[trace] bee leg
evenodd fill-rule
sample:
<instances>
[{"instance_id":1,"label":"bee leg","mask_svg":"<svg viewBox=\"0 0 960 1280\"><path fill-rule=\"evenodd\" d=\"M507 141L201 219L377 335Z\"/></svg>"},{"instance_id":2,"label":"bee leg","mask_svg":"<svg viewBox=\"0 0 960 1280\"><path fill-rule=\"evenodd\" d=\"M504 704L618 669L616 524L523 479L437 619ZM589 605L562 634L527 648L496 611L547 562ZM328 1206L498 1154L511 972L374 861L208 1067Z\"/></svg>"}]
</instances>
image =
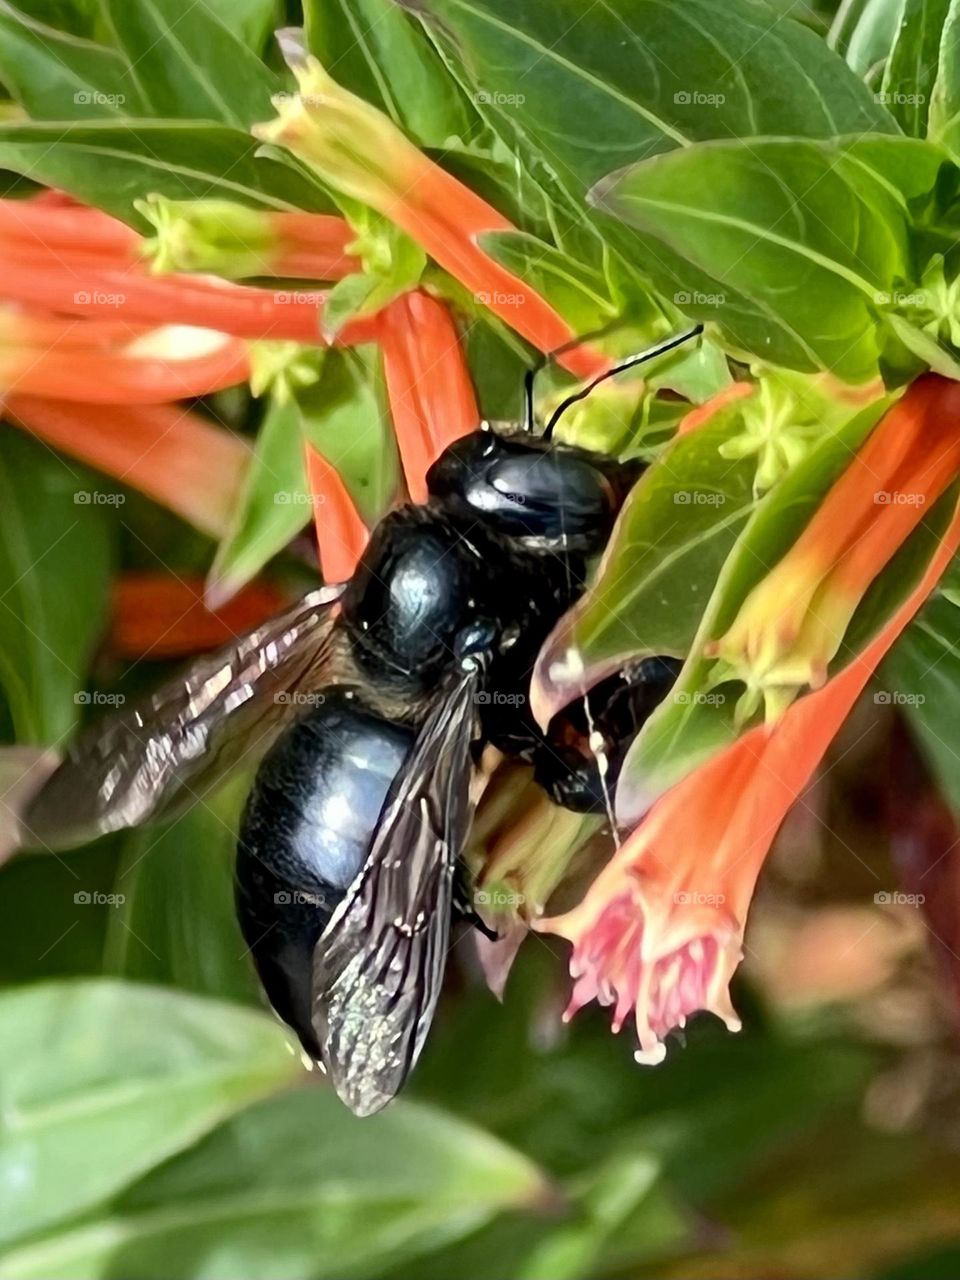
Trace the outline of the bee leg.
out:
<instances>
[{"instance_id":1,"label":"bee leg","mask_svg":"<svg viewBox=\"0 0 960 1280\"><path fill-rule=\"evenodd\" d=\"M552 720L542 744L534 752L535 778L555 803L577 812L606 813L609 796L615 787L626 754L645 721L669 693L683 663L672 657L653 657L634 662L594 687L586 698L573 703Z\"/></svg>"}]
</instances>

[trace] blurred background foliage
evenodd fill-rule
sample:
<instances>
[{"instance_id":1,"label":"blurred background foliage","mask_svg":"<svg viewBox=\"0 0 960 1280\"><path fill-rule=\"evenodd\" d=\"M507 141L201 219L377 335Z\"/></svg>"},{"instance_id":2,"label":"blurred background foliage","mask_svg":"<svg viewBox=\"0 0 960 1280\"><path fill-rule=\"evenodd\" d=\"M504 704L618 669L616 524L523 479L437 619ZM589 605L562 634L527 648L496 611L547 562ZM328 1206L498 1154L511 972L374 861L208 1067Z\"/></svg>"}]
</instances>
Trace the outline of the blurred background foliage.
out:
<instances>
[{"instance_id":1,"label":"blurred background foliage","mask_svg":"<svg viewBox=\"0 0 960 1280\"><path fill-rule=\"evenodd\" d=\"M63 857L23 855L0 870L0 1280L188 1280L347 1280L506 1280L834 1277L928 1280L960 1274L960 1096L956 1039L960 896L953 824L893 706L879 700L849 722L818 781L791 815L763 881L736 996L746 1030L732 1037L710 1018L696 1021L657 1070L633 1065L629 1035L613 1038L603 1011L592 1008L563 1025L566 949L553 937L528 940L500 1006L484 988L469 938L456 942L446 998L408 1097L374 1120L356 1121L301 1064L261 999L233 916L231 877L235 825L247 782L243 777L172 825L110 837ZM76 492L105 486L37 443L7 429L0 434L0 713L6 740L52 741L99 710L85 694L132 693L152 685L167 664L123 661L103 636L117 571L203 573L215 547L142 497L118 489L123 504L77 505ZM835 32L859 31L860 46L888 47L903 4L845 1ZM302 21L297 6L238 0L216 6L257 49L279 21ZM101 22L98 5L52 0L40 7L51 28L90 37ZM835 16L828 5L769 0L770 10L826 32ZM242 393L218 402L217 417L252 432L257 413ZM937 612L957 607L947 589L933 601L910 645L937 644ZM275 579L296 586L307 572L294 544L271 565ZM932 913L891 901L926 875ZM503 358L488 396L507 402L516 384ZM501 341L493 329L477 329L476 345ZM907 646L891 662L925 661Z\"/></svg>"}]
</instances>

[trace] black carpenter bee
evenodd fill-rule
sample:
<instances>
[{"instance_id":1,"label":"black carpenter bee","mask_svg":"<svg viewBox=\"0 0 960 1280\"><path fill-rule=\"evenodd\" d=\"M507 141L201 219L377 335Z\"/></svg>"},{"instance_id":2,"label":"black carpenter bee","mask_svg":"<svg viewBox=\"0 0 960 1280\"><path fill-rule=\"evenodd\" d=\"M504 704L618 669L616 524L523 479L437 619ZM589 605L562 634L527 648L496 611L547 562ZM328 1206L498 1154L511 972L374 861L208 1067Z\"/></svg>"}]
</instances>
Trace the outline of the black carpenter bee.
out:
<instances>
[{"instance_id":1,"label":"black carpenter bee","mask_svg":"<svg viewBox=\"0 0 960 1280\"><path fill-rule=\"evenodd\" d=\"M239 830L235 901L239 923L270 1001L355 1114L372 1114L396 1096L420 1054L440 994L452 924L460 918L477 925L460 859L470 829L473 769L484 744L532 763L535 777L557 803L582 812L602 809L629 742L674 681L680 664L669 658L647 660L606 680L541 732L529 713L525 694L536 655L547 635L584 589L589 561L604 550L618 512L643 467L551 441L552 428L567 406L587 394L607 373L562 403L540 435L532 433L532 374L527 377L527 428L476 431L450 445L427 473L428 502L396 508L379 523L351 581L316 591L254 632L200 661L145 700L81 734L23 809L19 843L57 849L184 809L241 760L261 759ZM698 328L618 366L614 373L665 352L699 332Z\"/></svg>"}]
</instances>

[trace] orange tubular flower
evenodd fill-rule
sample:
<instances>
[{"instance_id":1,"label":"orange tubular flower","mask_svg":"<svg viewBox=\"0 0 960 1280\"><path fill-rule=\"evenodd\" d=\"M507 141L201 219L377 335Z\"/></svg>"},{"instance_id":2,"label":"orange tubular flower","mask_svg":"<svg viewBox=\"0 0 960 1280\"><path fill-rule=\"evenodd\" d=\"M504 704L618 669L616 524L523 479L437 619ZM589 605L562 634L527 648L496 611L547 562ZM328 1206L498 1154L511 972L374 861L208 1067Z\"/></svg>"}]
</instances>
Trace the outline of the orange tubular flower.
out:
<instances>
[{"instance_id":1,"label":"orange tubular flower","mask_svg":"<svg viewBox=\"0 0 960 1280\"><path fill-rule=\"evenodd\" d=\"M723 671L747 683L746 709L749 713L762 697L773 720L806 684L815 689L824 683L828 664L838 652L849 621L868 587L960 470L960 386L933 374L919 378L885 416L824 500L823 505L793 547L747 598L727 633L708 648L708 655L720 658Z\"/></svg>"},{"instance_id":2,"label":"orange tubular flower","mask_svg":"<svg viewBox=\"0 0 960 1280\"><path fill-rule=\"evenodd\" d=\"M774 726L753 729L665 793L596 879L582 903L567 915L538 923L539 929L565 937L574 944L571 968L575 983L568 1016L592 998L614 1006L614 1029L618 1029L634 1009L640 1062L658 1062L665 1053L663 1038L699 1009L714 1012L735 1030L739 1025L728 994L729 981L740 960L746 915L758 874L784 816L800 794L874 670L929 594L960 545L960 506L922 580L869 647L823 687L791 705ZM879 475L910 475L910 484L928 483L933 493L942 487L938 465L924 470L924 480L907 461L911 454L937 456L951 434L960 436L960 388L942 379L921 379L883 421L894 429L879 429L827 498L805 534L808 546L833 543L833 555L842 554L857 530L864 535L862 487L875 491ZM954 476L960 468L960 459L953 457Z\"/></svg>"},{"instance_id":3,"label":"orange tubular flower","mask_svg":"<svg viewBox=\"0 0 960 1280\"><path fill-rule=\"evenodd\" d=\"M457 330L445 305L420 289L400 296L384 310L380 318L379 331L388 395L409 495L414 502L425 502L427 495L425 478L428 468L451 442L478 428L479 412Z\"/></svg>"},{"instance_id":4,"label":"orange tubular flower","mask_svg":"<svg viewBox=\"0 0 960 1280\"><path fill-rule=\"evenodd\" d=\"M308 486L314 500L314 520L323 577L327 583L345 582L352 576L367 544L369 533L338 471L324 456L308 444L305 455Z\"/></svg>"},{"instance_id":5,"label":"orange tubular flower","mask_svg":"<svg viewBox=\"0 0 960 1280\"><path fill-rule=\"evenodd\" d=\"M179 406L166 404L129 408L125 406L79 404L18 394L10 397L5 406L6 417L55 448L147 494L213 538L221 538L228 532L250 453L246 442Z\"/></svg>"},{"instance_id":6,"label":"orange tubular flower","mask_svg":"<svg viewBox=\"0 0 960 1280\"><path fill-rule=\"evenodd\" d=\"M204 395L247 380L250 368L247 344L218 331L171 325L123 337L114 321L102 328L95 322L74 322L26 315L10 310L0 314L0 387L5 393L18 392L86 403L149 404Z\"/></svg>"},{"instance_id":7,"label":"orange tubular flower","mask_svg":"<svg viewBox=\"0 0 960 1280\"><path fill-rule=\"evenodd\" d=\"M112 652L123 659L136 660L147 657L152 660L179 658L218 647L253 629L278 612L286 602L285 597L268 583L253 583L243 588L227 603L215 610L210 610L204 600L204 585L201 579L184 579L167 574L145 572L124 574L114 588L109 644Z\"/></svg>"},{"instance_id":8,"label":"orange tubular flower","mask_svg":"<svg viewBox=\"0 0 960 1280\"><path fill-rule=\"evenodd\" d=\"M321 290L266 290L205 276L177 275L157 277L147 274L142 266L119 268L65 261L52 256L37 260L4 260L1 289L6 297L25 306L40 306L59 313L86 318L119 315L133 325L153 325L173 322L217 330L238 338L287 340L322 345L321 315L326 296ZM358 319L343 327L337 337L337 345L347 346L373 340L374 321Z\"/></svg>"},{"instance_id":9,"label":"orange tubular flower","mask_svg":"<svg viewBox=\"0 0 960 1280\"><path fill-rule=\"evenodd\" d=\"M552 351L575 340L577 335L556 311L525 282L495 262L477 243L483 233L516 230L499 212L422 153L381 111L337 84L313 57L306 58L293 67L301 92L277 101L278 118L253 130L263 141L285 145L316 167L324 179L351 198L369 206L401 228L475 297L541 351ZM561 363L579 378L593 377L611 365L607 357L582 344L560 357Z\"/></svg>"}]
</instances>

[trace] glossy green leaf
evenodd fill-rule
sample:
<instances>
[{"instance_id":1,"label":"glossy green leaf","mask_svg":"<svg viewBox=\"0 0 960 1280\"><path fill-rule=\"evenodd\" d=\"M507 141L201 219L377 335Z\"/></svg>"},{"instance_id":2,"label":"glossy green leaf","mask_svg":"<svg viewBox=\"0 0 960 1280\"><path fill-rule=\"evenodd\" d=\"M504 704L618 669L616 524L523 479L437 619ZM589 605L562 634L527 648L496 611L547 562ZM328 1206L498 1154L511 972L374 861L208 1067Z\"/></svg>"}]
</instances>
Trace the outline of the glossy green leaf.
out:
<instances>
[{"instance_id":1,"label":"glossy green leaf","mask_svg":"<svg viewBox=\"0 0 960 1280\"><path fill-rule=\"evenodd\" d=\"M465 138L479 121L420 25L393 0L306 0L304 11L308 48L342 85L382 108L423 147L441 147L454 138Z\"/></svg>"},{"instance_id":2,"label":"glossy green leaf","mask_svg":"<svg viewBox=\"0 0 960 1280\"><path fill-rule=\"evenodd\" d=\"M843 62L813 33L788 18L773 22L766 7L750 0L686 0L682 6L667 0L611 0L586 14L578 0L519 6L511 0L427 0L409 7L436 20L436 30L496 115L504 133L538 156L577 200L605 174L654 155L701 139L779 135L826 137L845 132L896 131L891 117Z\"/></svg>"},{"instance_id":3,"label":"glossy green leaf","mask_svg":"<svg viewBox=\"0 0 960 1280\"><path fill-rule=\"evenodd\" d=\"M27 742L57 742L73 728L83 706L91 701L87 675L92 654L106 621L111 555L111 534L118 496L105 491L85 468L67 461L10 427L0 430L0 656L0 684L7 699L18 739Z\"/></svg>"},{"instance_id":4,"label":"glossy green leaf","mask_svg":"<svg viewBox=\"0 0 960 1280\"><path fill-rule=\"evenodd\" d=\"M332 349L326 353L320 382L297 393L296 399L303 436L338 470L362 517L371 524L383 515L397 489L399 472L396 448L380 378L378 354L374 348L367 347L348 351Z\"/></svg>"},{"instance_id":5,"label":"glossy green leaf","mask_svg":"<svg viewBox=\"0 0 960 1280\"><path fill-rule=\"evenodd\" d=\"M143 105L137 85L130 79L128 60L115 49L68 30L59 30L44 20L50 16L36 11L45 7L25 2L19 6L4 1L0 6L0 76L5 87L33 118L38 120L61 119L87 120L141 113Z\"/></svg>"},{"instance_id":6,"label":"glossy green leaf","mask_svg":"<svg viewBox=\"0 0 960 1280\"><path fill-rule=\"evenodd\" d=\"M594 191L598 204L638 228L650 247L649 270L665 294L682 285L682 310L696 318L716 323L734 346L798 370L827 369L848 382L864 381L876 372L880 345L876 306L915 270L910 250L915 210L930 201L945 158L940 149L918 140L902 138L857 138L825 143L783 139L709 144L674 152L610 177Z\"/></svg>"},{"instance_id":7,"label":"glossy green leaf","mask_svg":"<svg viewBox=\"0 0 960 1280\"><path fill-rule=\"evenodd\" d=\"M173 199L222 198L269 209L329 210L330 202L316 184L297 169L269 157L258 156L258 143L242 131L216 124L130 120L118 122L0 125L0 166L70 193L80 200L103 208L147 233L151 227L133 207L147 193L158 193Z\"/></svg>"},{"instance_id":8,"label":"glossy green leaf","mask_svg":"<svg viewBox=\"0 0 960 1280\"><path fill-rule=\"evenodd\" d=\"M897 33L886 64L879 97L906 133L915 137L925 137L932 92L937 79L944 23L954 0L905 0Z\"/></svg>"},{"instance_id":9,"label":"glossy green leaf","mask_svg":"<svg viewBox=\"0 0 960 1280\"><path fill-rule=\"evenodd\" d=\"M617 523L597 577L584 599L562 620L542 649L533 678L531 696L547 716L557 711L597 681L632 659L665 654L684 656L691 645L721 569L743 525L757 504L753 491L754 468L750 461L724 462L717 450L739 430L735 417L722 411L712 422L676 440L634 487Z\"/></svg>"},{"instance_id":10,"label":"glossy green leaf","mask_svg":"<svg viewBox=\"0 0 960 1280\"><path fill-rule=\"evenodd\" d=\"M103 0L104 16L130 66L129 75L149 116L217 121L242 129L272 115L271 96L279 87L279 81L254 52L227 27L219 15L205 3L184 4L179 0Z\"/></svg>"},{"instance_id":11,"label":"glossy green leaf","mask_svg":"<svg viewBox=\"0 0 960 1280\"><path fill-rule=\"evenodd\" d=\"M237 818L251 780L241 776L213 795L202 798L175 823L126 833L112 889L122 899L108 913L103 967L106 974L149 982L223 999L258 1001L257 985L248 947L240 933L235 914L233 873Z\"/></svg>"},{"instance_id":12,"label":"glossy green leaf","mask_svg":"<svg viewBox=\"0 0 960 1280\"><path fill-rule=\"evenodd\" d=\"M262 421L229 535L219 544L207 581L207 590L214 599L225 599L248 582L308 524L313 514L311 499L307 488L299 413L295 404L272 399Z\"/></svg>"},{"instance_id":13,"label":"glossy green leaf","mask_svg":"<svg viewBox=\"0 0 960 1280\"><path fill-rule=\"evenodd\" d=\"M240 1107L285 1083L299 1071L286 1039L272 1020L258 1013L164 989L103 979L54 982L8 990L0 996L0 1048L3 1106L0 1133L0 1240L23 1238L99 1204L158 1163L187 1146Z\"/></svg>"},{"instance_id":14,"label":"glossy green leaf","mask_svg":"<svg viewBox=\"0 0 960 1280\"><path fill-rule=\"evenodd\" d=\"M160 1274L220 1276L234 1280L313 1280L318 1275L371 1276L386 1265L412 1258L475 1230L504 1207L534 1207L549 1191L535 1165L499 1141L430 1107L399 1103L380 1116L359 1121L328 1090L313 1087L262 1103L235 1117L196 1147L144 1179L112 1205L105 1216L26 1245L0 1259L1 1279L88 1280L123 1275L125 1280L152 1280Z\"/></svg>"}]
</instances>

